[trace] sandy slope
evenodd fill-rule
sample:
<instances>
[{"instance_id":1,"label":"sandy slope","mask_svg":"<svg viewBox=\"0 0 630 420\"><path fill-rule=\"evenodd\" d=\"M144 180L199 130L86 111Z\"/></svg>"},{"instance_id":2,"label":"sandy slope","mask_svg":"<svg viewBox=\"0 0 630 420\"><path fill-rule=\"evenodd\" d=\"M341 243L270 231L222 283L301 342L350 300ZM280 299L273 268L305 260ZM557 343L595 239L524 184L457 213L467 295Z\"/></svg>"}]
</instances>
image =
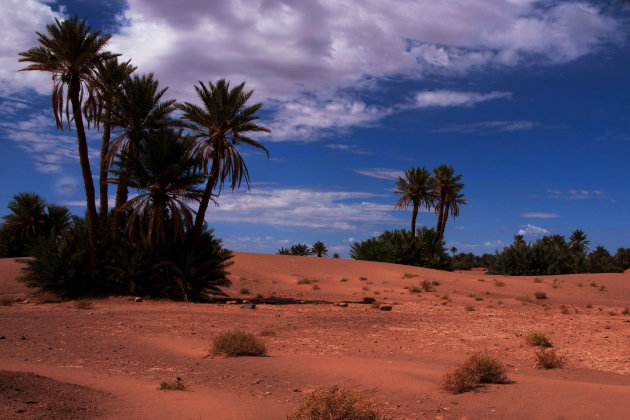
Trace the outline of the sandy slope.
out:
<instances>
[{"instance_id":1,"label":"sandy slope","mask_svg":"<svg viewBox=\"0 0 630 420\"><path fill-rule=\"evenodd\" d=\"M468 272L451 273L380 263L241 253L236 253L230 276L235 284L225 292L237 298L278 297L298 304L259 304L256 310L243 310L237 305L195 304L155 301L134 302L125 297L95 301L92 310L75 309L72 302L50 304L16 303L0 310L0 369L35 373L57 380L57 390L85 393L87 406L69 398L63 409L96 413L105 418L190 418L279 419L293 410L310 391L337 383L348 388L363 390L392 418L630 418L630 317L620 313L630 302L630 273L541 277L540 284L528 277L491 276ZM466 394L452 395L438 389L441 376L471 352L484 349L507 363L512 384L491 385ZM265 337L270 356L262 358L234 358L206 357L214 334L236 328L259 334L265 328L275 331L275 336ZM532 368L532 348L524 344L522 335L534 329L545 331L568 362L566 368L543 372ZM49 380L25 375L32 389L42 388L42 397L29 405L14 398L8 418L36 418L45 405L50 414L59 408L44 399ZM10 260L0 260L0 294L34 300L29 290L14 281L19 265ZM159 382L180 376L190 386L187 392L156 391ZM391 312L377 311L359 302L369 296L394 305ZM411 294L403 287L418 285L424 279L438 283L430 293ZM537 302L532 293L545 290L549 299ZM329 304L338 301L351 302L346 309ZM311 283L298 284L298 280L307 278ZM568 314L561 313L560 305L567 307ZM241 288L250 292L240 296ZM499 288L494 280L505 283Z\"/></svg>"}]
</instances>

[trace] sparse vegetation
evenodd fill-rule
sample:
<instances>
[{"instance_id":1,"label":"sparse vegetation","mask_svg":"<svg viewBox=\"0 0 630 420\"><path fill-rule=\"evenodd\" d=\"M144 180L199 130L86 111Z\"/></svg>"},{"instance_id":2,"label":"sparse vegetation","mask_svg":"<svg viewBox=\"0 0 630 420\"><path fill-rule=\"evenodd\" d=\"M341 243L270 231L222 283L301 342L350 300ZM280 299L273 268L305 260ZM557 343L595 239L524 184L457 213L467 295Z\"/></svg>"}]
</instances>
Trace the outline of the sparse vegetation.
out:
<instances>
[{"instance_id":1,"label":"sparse vegetation","mask_svg":"<svg viewBox=\"0 0 630 420\"><path fill-rule=\"evenodd\" d=\"M546 299L547 299L547 297L546 292L538 290L539 291L535 291L534 294L535 298L539 300Z\"/></svg>"},{"instance_id":2,"label":"sparse vegetation","mask_svg":"<svg viewBox=\"0 0 630 420\"><path fill-rule=\"evenodd\" d=\"M534 367L540 369L549 369L558 368L563 366L565 362L565 358L559 355L555 349L541 347L534 352L535 360Z\"/></svg>"},{"instance_id":3,"label":"sparse vegetation","mask_svg":"<svg viewBox=\"0 0 630 420\"><path fill-rule=\"evenodd\" d=\"M92 309L93 305L92 301L83 299L79 300L77 300L73 302L73 306L77 309Z\"/></svg>"},{"instance_id":4,"label":"sparse vegetation","mask_svg":"<svg viewBox=\"0 0 630 420\"><path fill-rule=\"evenodd\" d=\"M560 305L560 307L561 313L566 315L570 313L568 307L565 305L564 304Z\"/></svg>"},{"instance_id":5,"label":"sparse vegetation","mask_svg":"<svg viewBox=\"0 0 630 420\"><path fill-rule=\"evenodd\" d=\"M622 312L623 315L629 315L630 313L630 309L629 307L625 307Z\"/></svg>"},{"instance_id":6,"label":"sparse vegetation","mask_svg":"<svg viewBox=\"0 0 630 420\"><path fill-rule=\"evenodd\" d=\"M432 282L431 280L431 285L435 286L439 286L441 283L439 281L433 280Z\"/></svg>"},{"instance_id":7,"label":"sparse vegetation","mask_svg":"<svg viewBox=\"0 0 630 420\"><path fill-rule=\"evenodd\" d=\"M298 286L299 285L306 284L310 284L313 282L310 279L306 278L302 278L297 281Z\"/></svg>"},{"instance_id":8,"label":"sparse vegetation","mask_svg":"<svg viewBox=\"0 0 630 420\"><path fill-rule=\"evenodd\" d=\"M212 354L217 355L221 355L222 354L228 357L249 356L264 356L267 352L265 343L252 334L242 331L228 331L219 334L214 338L212 348Z\"/></svg>"},{"instance_id":9,"label":"sparse vegetation","mask_svg":"<svg viewBox=\"0 0 630 420\"><path fill-rule=\"evenodd\" d=\"M505 283L504 282L500 280L494 279L494 285L497 287L504 287L505 285Z\"/></svg>"},{"instance_id":10,"label":"sparse vegetation","mask_svg":"<svg viewBox=\"0 0 630 420\"><path fill-rule=\"evenodd\" d=\"M263 336L271 336L275 337L277 334L277 332L273 329L269 327L268 327L261 330L260 335Z\"/></svg>"},{"instance_id":11,"label":"sparse vegetation","mask_svg":"<svg viewBox=\"0 0 630 420\"><path fill-rule=\"evenodd\" d=\"M313 393L305 399L301 405L292 413L288 416L288 420L384 420L388 418L375 408L375 404L371 401L367 399L360 393L352 391L340 389L337 385Z\"/></svg>"},{"instance_id":12,"label":"sparse vegetation","mask_svg":"<svg viewBox=\"0 0 630 420\"><path fill-rule=\"evenodd\" d=\"M428 292L432 289L431 288L432 285L430 281L425 279L421 282L420 287L421 287L423 291Z\"/></svg>"},{"instance_id":13,"label":"sparse vegetation","mask_svg":"<svg viewBox=\"0 0 630 420\"><path fill-rule=\"evenodd\" d=\"M363 303L367 304L371 304L375 302L376 300L375 298L371 297L363 297Z\"/></svg>"},{"instance_id":14,"label":"sparse vegetation","mask_svg":"<svg viewBox=\"0 0 630 420\"><path fill-rule=\"evenodd\" d=\"M361 281L367 281L368 279L367 277L363 277L363 276L358 279Z\"/></svg>"},{"instance_id":15,"label":"sparse vegetation","mask_svg":"<svg viewBox=\"0 0 630 420\"><path fill-rule=\"evenodd\" d=\"M242 288L239 290L239 294L244 295L250 294L250 290L246 288Z\"/></svg>"},{"instance_id":16,"label":"sparse vegetation","mask_svg":"<svg viewBox=\"0 0 630 420\"><path fill-rule=\"evenodd\" d=\"M526 335L525 340L527 344L532 346L547 347L553 347L552 343L545 333L541 331L531 331Z\"/></svg>"},{"instance_id":17,"label":"sparse vegetation","mask_svg":"<svg viewBox=\"0 0 630 420\"><path fill-rule=\"evenodd\" d=\"M589 285L592 287L596 287L598 286L596 282L595 281L591 281Z\"/></svg>"},{"instance_id":18,"label":"sparse vegetation","mask_svg":"<svg viewBox=\"0 0 630 420\"><path fill-rule=\"evenodd\" d=\"M161 382L160 386L158 390L169 390L183 391L186 389L186 385L183 383L182 379L178 377L175 381L168 382L166 381Z\"/></svg>"},{"instance_id":19,"label":"sparse vegetation","mask_svg":"<svg viewBox=\"0 0 630 420\"><path fill-rule=\"evenodd\" d=\"M471 312L471 311L475 311L476 310L475 307L469 305L465 307L465 310Z\"/></svg>"},{"instance_id":20,"label":"sparse vegetation","mask_svg":"<svg viewBox=\"0 0 630 420\"><path fill-rule=\"evenodd\" d=\"M341 278L340 281L341 282L347 282L348 280L348 279L344 277L345 278Z\"/></svg>"},{"instance_id":21,"label":"sparse vegetation","mask_svg":"<svg viewBox=\"0 0 630 420\"><path fill-rule=\"evenodd\" d=\"M315 284L312 286L312 290L319 290L321 289L319 285Z\"/></svg>"},{"instance_id":22,"label":"sparse vegetation","mask_svg":"<svg viewBox=\"0 0 630 420\"><path fill-rule=\"evenodd\" d=\"M408 288L409 292L413 294L416 293L421 293L422 291L422 289L420 287L416 286L409 286Z\"/></svg>"},{"instance_id":23,"label":"sparse vegetation","mask_svg":"<svg viewBox=\"0 0 630 420\"><path fill-rule=\"evenodd\" d=\"M444 375L440 384L443 389L454 394L465 392L476 388L479 384L492 383L502 384L508 381L504 364L498 360L485 353L477 352L472 355L457 367Z\"/></svg>"},{"instance_id":24,"label":"sparse vegetation","mask_svg":"<svg viewBox=\"0 0 630 420\"><path fill-rule=\"evenodd\" d=\"M533 281L535 283L542 283L543 281L542 279L537 277L538 278L534 278Z\"/></svg>"},{"instance_id":25,"label":"sparse vegetation","mask_svg":"<svg viewBox=\"0 0 630 420\"><path fill-rule=\"evenodd\" d=\"M405 279L409 279L419 277L419 275L411 273L404 272L403 277Z\"/></svg>"}]
</instances>

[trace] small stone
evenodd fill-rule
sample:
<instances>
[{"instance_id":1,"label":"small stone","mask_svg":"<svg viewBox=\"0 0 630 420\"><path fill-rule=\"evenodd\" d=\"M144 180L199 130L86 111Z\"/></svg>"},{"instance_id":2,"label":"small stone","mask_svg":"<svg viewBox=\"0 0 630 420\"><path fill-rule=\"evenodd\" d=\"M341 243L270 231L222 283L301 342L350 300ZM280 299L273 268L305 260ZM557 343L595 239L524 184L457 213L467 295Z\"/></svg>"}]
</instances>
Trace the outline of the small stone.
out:
<instances>
[{"instance_id":1,"label":"small stone","mask_svg":"<svg viewBox=\"0 0 630 420\"><path fill-rule=\"evenodd\" d=\"M23 300L22 303L26 304L30 302L27 298L26 300Z\"/></svg>"},{"instance_id":2,"label":"small stone","mask_svg":"<svg viewBox=\"0 0 630 420\"><path fill-rule=\"evenodd\" d=\"M247 303L242 305L241 304L241 309L255 309L256 307L256 305L252 303Z\"/></svg>"},{"instance_id":3,"label":"small stone","mask_svg":"<svg viewBox=\"0 0 630 420\"><path fill-rule=\"evenodd\" d=\"M297 388L296 388L291 391L293 392L301 392L301 390Z\"/></svg>"},{"instance_id":4,"label":"small stone","mask_svg":"<svg viewBox=\"0 0 630 420\"><path fill-rule=\"evenodd\" d=\"M237 304L237 301L233 300L229 301L227 301L226 304L229 305L233 305Z\"/></svg>"},{"instance_id":5,"label":"small stone","mask_svg":"<svg viewBox=\"0 0 630 420\"><path fill-rule=\"evenodd\" d=\"M379 304L379 310L384 311L391 311L392 309L392 305L385 304L381 304L380 306Z\"/></svg>"},{"instance_id":6,"label":"small stone","mask_svg":"<svg viewBox=\"0 0 630 420\"><path fill-rule=\"evenodd\" d=\"M348 303L344 302L340 302L335 304L337 305L335 306L344 307L348 307Z\"/></svg>"},{"instance_id":7,"label":"small stone","mask_svg":"<svg viewBox=\"0 0 630 420\"><path fill-rule=\"evenodd\" d=\"M144 300L140 297L135 297L134 301L137 302L141 302Z\"/></svg>"}]
</instances>

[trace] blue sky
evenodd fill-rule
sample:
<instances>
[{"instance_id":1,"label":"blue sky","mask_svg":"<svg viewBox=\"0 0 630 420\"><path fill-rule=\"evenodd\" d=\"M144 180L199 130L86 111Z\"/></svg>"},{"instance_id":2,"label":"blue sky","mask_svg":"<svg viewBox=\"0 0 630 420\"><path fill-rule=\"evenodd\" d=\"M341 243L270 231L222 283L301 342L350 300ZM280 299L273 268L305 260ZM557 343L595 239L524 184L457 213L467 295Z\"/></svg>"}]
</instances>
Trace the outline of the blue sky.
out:
<instances>
[{"instance_id":1,"label":"blue sky","mask_svg":"<svg viewBox=\"0 0 630 420\"><path fill-rule=\"evenodd\" d=\"M218 207L210 208L205 218L229 247L237 251L270 252L293 243L323 240L331 251L347 257L349 244L394 228L408 228L411 211L392 211L397 198L392 192L396 177L411 166L435 167L444 162L461 174L467 203L456 220L449 219L445 236L448 246L479 254L503 248L519 232L529 241L548 233L566 235L579 228L587 233L592 244L609 248L630 247L630 184L630 64L629 25L630 11L615 2L502 0L386 2L367 0L294 2L273 0L251 0L216 2L130 0L126 2L7 0L0 7L3 40L0 46L0 167L0 203L6 203L19 191L34 191L81 214L85 206L74 132L57 132L50 107L50 80L48 75L20 72L17 53L36 45L35 31L40 31L56 17L85 16L91 26L113 34L109 48L131 59L141 73L154 72L170 98L195 102L193 84L223 77L255 89L254 101L263 101L262 121L273 133L257 137L270 151L271 159L243 148L253 183L251 191L223 192ZM88 134L93 168L98 166L99 132ZM432 227L437 222L434 213L422 212L417 222Z\"/></svg>"}]
</instances>

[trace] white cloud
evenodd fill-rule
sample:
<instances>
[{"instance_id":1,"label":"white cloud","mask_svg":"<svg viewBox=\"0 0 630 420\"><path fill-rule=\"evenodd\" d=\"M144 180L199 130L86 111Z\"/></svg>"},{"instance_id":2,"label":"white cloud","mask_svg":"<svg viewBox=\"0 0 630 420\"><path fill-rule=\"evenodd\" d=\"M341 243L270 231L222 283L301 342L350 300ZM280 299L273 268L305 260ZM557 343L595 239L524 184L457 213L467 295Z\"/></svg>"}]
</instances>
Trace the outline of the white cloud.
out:
<instances>
[{"instance_id":1,"label":"white cloud","mask_svg":"<svg viewBox=\"0 0 630 420\"><path fill-rule=\"evenodd\" d=\"M534 198L544 198L557 199L576 200L599 199L605 199L615 203L615 199L609 194L603 191L599 190L575 189L569 189L565 192L559 190L547 189L547 195L543 196L537 195L531 196Z\"/></svg>"},{"instance_id":2,"label":"white cloud","mask_svg":"<svg viewBox=\"0 0 630 420\"><path fill-rule=\"evenodd\" d=\"M543 125L535 121L518 120L506 121L487 121L465 124L455 124L447 126L435 131L442 132L473 133L488 131L489 132L518 131L529 130L539 128L551 128L553 127Z\"/></svg>"},{"instance_id":3,"label":"white cloud","mask_svg":"<svg viewBox=\"0 0 630 420\"><path fill-rule=\"evenodd\" d=\"M504 245L504 242L501 240L495 240L493 241L488 241L483 244L484 247L491 248L498 248Z\"/></svg>"},{"instance_id":4,"label":"white cloud","mask_svg":"<svg viewBox=\"0 0 630 420\"><path fill-rule=\"evenodd\" d=\"M259 236L226 236L228 237L221 238L224 246L228 249L244 252L275 253L277 249L291 242L287 239L277 239L272 236L267 236L263 237Z\"/></svg>"},{"instance_id":5,"label":"white cloud","mask_svg":"<svg viewBox=\"0 0 630 420\"><path fill-rule=\"evenodd\" d=\"M375 225L388 224L400 224L401 220L393 216L393 204L382 204L365 200L375 197L375 194L359 192L335 192L304 189L256 189L248 192L223 193L219 199L219 207L210 207L206 215L206 221L211 224L217 221L305 227L333 231L348 231Z\"/></svg>"},{"instance_id":6,"label":"white cloud","mask_svg":"<svg viewBox=\"0 0 630 420\"><path fill-rule=\"evenodd\" d=\"M560 216L559 215L555 213L534 212L529 212L525 213L521 213L520 215L521 217L530 218L540 218L542 219L557 218Z\"/></svg>"},{"instance_id":7,"label":"white cloud","mask_svg":"<svg viewBox=\"0 0 630 420\"><path fill-rule=\"evenodd\" d=\"M195 100L193 85L199 80L206 81L226 77L236 83L245 80L248 88L255 88L254 100L265 102L265 110L273 111L266 124L275 130L268 138L275 140L305 140L354 127L374 124L392 113L409 107L408 99L399 99L395 106L376 105L357 93L379 91L381 81L398 76L417 81L433 74L461 76L472 70L569 62L597 50L607 43L623 40L622 19L605 14L604 8L584 1L490 0L446 1L420 0L394 3L370 0L288 2L279 0L233 0L203 4L196 0L166 1L128 0L120 16L119 29L110 42L110 49L132 59L142 72L154 72L163 86L169 86L168 96L183 100ZM0 18L4 40L0 47L0 94L14 94L29 86L43 95L50 92L50 76L36 72L18 72L17 53L36 45L35 31L41 31L59 15L52 11L49 3L32 0L6 0ZM506 92L475 93L471 92L434 91L419 93L414 106L461 106L509 96Z\"/></svg>"},{"instance_id":8,"label":"white cloud","mask_svg":"<svg viewBox=\"0 0 630 420\"><path fill-rule=\"evenodd\" d=\"M423 91L416 94L415 99L415 106L419 108L436 107L470 106L480 102L496 99L509 98L512 94L509 92L492 92L484 94L473 92L464 92L444 90L438 90L434 91Z\"/></svg>"},{"instance_id":9,"label":"white cloud","mask_svg":"<svg viewBox=\"0 0 630 420\"><path fill-rule=\"evenodd\" d=\"M521 229L519 229L518 234L524 236L537 236L551 233L546 229L536 226L529 224L528 224Z\"/></svg>"},{"instance_id":10,"label":"white cloud","mask_svg":"<svg viewBox=\"0 0 630 420\"><path fill-rule=\"evenodd\" d=\"M399 170L395 169L383 168L368 168L364 169L355 169L354 172L367 176L379 179L396 180L400 177L404 175L404 171Z\"/></svg>"},{"instance_id":11,"label":"white cloud","mask_svg":"<svg viewBox=\"0 0 630 420\"><path fill-rule=\"evenodd\" d=\"M334 150L345 151L351 153L362 155L371 155L374 153L373 152L359 148L360 147L356 145L338 144L326 144L325 147Z\"/></svg>"}]
</instances>

